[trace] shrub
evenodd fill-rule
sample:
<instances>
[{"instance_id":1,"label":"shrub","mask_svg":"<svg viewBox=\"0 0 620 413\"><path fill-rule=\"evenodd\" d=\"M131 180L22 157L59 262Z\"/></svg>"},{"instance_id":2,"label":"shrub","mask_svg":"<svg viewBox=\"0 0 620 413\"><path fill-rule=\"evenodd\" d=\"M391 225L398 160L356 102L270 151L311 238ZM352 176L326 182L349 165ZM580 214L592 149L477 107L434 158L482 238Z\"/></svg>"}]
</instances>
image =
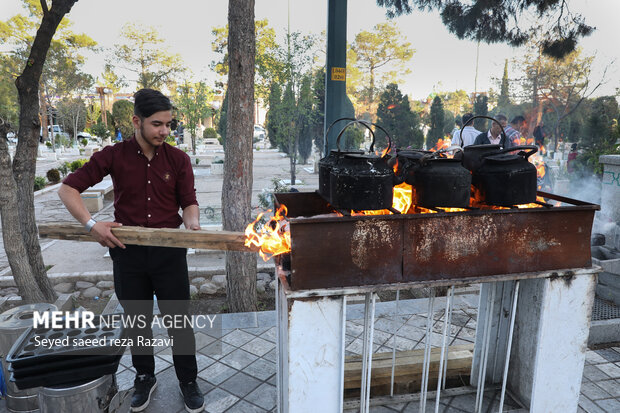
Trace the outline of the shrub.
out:
<instances>
[{"instance_id":1,"label":"shrub","mask_svg":"<svg viewBox=\"0 0 620 413\"><path fill-rule=\"evenodd\" d=\"M54 184L59 182L60 180L60 173L58 169L54 168L53 168L49 170L48 170L46 174L47 179L49 182Z\"/></svg>"},{"instance_id":2,"label":"shrub","mask_svg":"<svg viewBox=\"0 0 620 413\"><path fill-rule=\"evenodd\" d=\"M172 146L176 146L176 141L174 137L175 136L168 136L167 138L166 136L165 142L171 145Z\"/></svg>"},{"instance_id":3,"label":"shrub","mask_svg":"<svg viewBox=\"0 0 620 413\"><path fill-rule=\"evenodd\" d=\"M46 186L47 182L46 178L41 176L36 176L34 180L34 191L37 191L44 188Z\"/></svg>"},{"instance_id":4,"label":"shrub","mask_svg":"<svg viewBox=\"0 0 620 413\"><path fill-rule=\"evenodd\" d=\"M206 128L203 132L203 138L206 139L217 139L218 137L217 131L213 128Z\"/></svg>"},{"instance_id":5,"label":"shrub","mask_svg":"<svg viewBox=\"0 0 620 413\"><path fill-rule=\"evenodd\" d=\"M69 167L72 173L73 172L74 172L86 163L89 161L86 159L79 159L72 162L71 162Z\"/></svg>"},{"instance_id":6,"label":"shrub","mask_svg":"<svg viewBox=\"0 0 620 413\"><path fill-rule=\"evenodd\" d=\"M66 161L65 160L58 168L58 169L62 174L63 177L67 175L70 169L70 163Z\"/></svg>"},{"instance_id":7,"label":"shrub","mask_svg":"<svg viewBox=\"0 0 620 413\"><path fill-rule=\"evenodd\" d=\"M88 143L88 140L86 138L82 138L84 139L81 139L80 144L81 142L81 145L85 147Z\"/></svg>"},{"instance_id":8,"label":"shrub","mask_svg":"<svg viewBox=\"0 0 620 413\"><path fill-rule=\"evenodd\" d=\"M45 144L48 148L52 148L52 143L50 141L46 141Z\"/></svg>"},{"instance_id":9,"label":"shrub","mask_svg":"<svg viewBox=\"0 0 620 413\"><path fill-rule=\"evenodd\" d=\"M110 133L107 127L104 123L100 122L90 127L90 133L94 135L102 138L106 138L110 136Z\"/></svg>"},{"instance_id":10,"label":"shrub","mask_svg":"<svg viewBox=\"0 0 620 413\"><path fill-rule=\"evenodd\" d=\"M200 162L200 158L195 158L195 162L197 166Z\"/></svg>"}]
</instances>

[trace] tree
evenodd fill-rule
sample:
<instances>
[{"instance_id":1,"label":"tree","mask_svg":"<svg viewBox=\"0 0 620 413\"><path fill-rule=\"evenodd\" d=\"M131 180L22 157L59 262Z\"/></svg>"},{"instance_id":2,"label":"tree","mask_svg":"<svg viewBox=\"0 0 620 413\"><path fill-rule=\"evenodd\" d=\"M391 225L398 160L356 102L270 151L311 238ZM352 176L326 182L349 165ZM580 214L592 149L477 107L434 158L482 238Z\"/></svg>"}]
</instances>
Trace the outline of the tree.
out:
<instances>
[{"instance_id":1,"label":"tree","mask_svg":"<svg viewBox=\"0 0 620 413\"><path fill-rule=\"evenodd\" d=\"M251 222L251 203L252 187L254 103L255 41L254 8L254 0L229 0L228 16L229 73L227 92L229 96L227 115L226 150L222 191L222 215L223 231L243 231L246 225ZM227 296L229 311L234 312L257 311L256 293L256 254L250 253L227 251L226 256Z\"/></svg>"},{"instance_id":2,"label":"tree","mask_svg":"<svg viewBox=\"0 0 620 413\"><path fill-rule=\"evenodd\" d=\"M506 110L509 106L511 102L510 101L509 83L508 74L508 60L505 60L505 64L502 79L501 81L500 94L498 98L497 109L498 107L497 113L501 112Z\"/></svg>"},{"instance_id":3,"label":"tree","mask_svg":"<svg viewBox=\"0 0 620 413\"><path fill-rule=\"evenodd\" d=\"M579 39L590 34L595 29L585 23L583 17L570 11L568 2L564 0L507 0L485 1L447 0L377 0L377 4L386 8L388 17L411 13L416 6L422 10L436 10L440 12L443 22L451 32L459 38L490 43L504 42L516 47L525 44L532 36L531 28L542 28L543 35L542 52L551 57L561 58L574 51ZM536 18L532 19L533 14Z\"/></svg>"},{"instance_id":4,"label":"tree","mask_svg":"<svg viewBox=\"0 0 620 413\"><path fill-rule=\"evenodd\" d=\"M429 148L435 147L436 144L439 139L443 139L444 135L444 112L442 100L439 96L435 96L432 103L430 111L430 128L427 135L426 142L426 147Z\"/></svg>"},{"instance_id":5,"label":"tree","mask_svg":"<svg viewBox=\"0 0 620 413\"><path fill-rule=\"evenodd\" d=\"M455 114L455 116L471 111L471 107L470 100L469 96L465 90L460 89L452 92L437 92L437 96L439 96L442 100L444 108Z\"/></svg>"},{"instance_id":6,"label":"tree","mask_svg":"<svg viewBox=\"0 0 620 413\"><path fill-rule=\"evenodd\" d=\"M154 28L128 23L123 26L120 35L122 42L114 45L114 58L107 62L112 67L116 67L115 62L125 69L135 74L138 88L150 88L159 89L169 80L183 72L180 55L167 52L162 45L164 41Z\"/></svg>"},{"instance_id":7,"label":"tree","mask_svg":"<svg viewBox=\"0 0 620 413\"><path fill-rule=\"evenodd\" d=\"M268 98L269 109L266 115L266 126L267 134L271 147L275 148L278 147L279 127L281 120L280 110L281 106L281 90L279 85L275 82L270 85L270 92Z\"/></svg>"},{"instance_id":8,"label":"tree","mask_svg":"<svg viewBox=\"0 0 620 413\"><path fill-rule=\"evenodd\" d=\"M85 128L86 120L86 106L81 98L77 97L73 98L63 98L58 104L58 115L65 131L73 136L73 138L77 144L77 134Z\"/></svg>"},{"instance_id":9,"label":"tree","mask_svg":"<svg viewBox=\"0 0 620 413\"><path fill-rule=\"evenodd\" d=\"M276 82L284 83L284 68L282 62L278 60L276 55L278 46L276 40L276 34L274 29L268 26L268 20L264 19L255 21L255 37L256 41L255 68L255 96L262 99L267 99L269 94L271 83ZM216 39L212 42L212 50L222 55L220 61L213 61L211 64L212 69L222 76L227 76L229 71L228 62L228 25L221 27L216 27L212 28L212 33Z\"/></svg>"},{"instance_id":10,"label":"tree","mask_svg":"<svg viewBox=\"0 0 620 413\"><path fill-rule=\"evenodd\" d=\"M227 122L228 100L228 91L226 91L224 97L219 113L219 118L218 122L217 131L220 136L221 140L221 144L222 144L225 151L226 147L225 145L226 141Z\"/></svg>"},{"instance_id":11,"label":"tree","mask_svg":"<svg viewBox=\"0 0 620 413\"><path fill-rule=\"evenodd\" d=\"M488 96L479 94L476 97L474 104L474 116L488 116ZM483 118L479 118L474 120L474 126L477 130L482 131L487 131L487 120Z\"/></svg>"},{"instance_id":12,"label":"tree","mask_svg":"<svg viewBox=\"0 0 620 413\"><path fill-rule=\"evenodd\" d=\"M349 55L351 59L349 66L357 69L362 73L360 83L355 89L354 96L365 105L367 111L373 114L375 105L377 90L381 90L387 83L397 82L400 75L404 75L410 72L405 66L413 56L414 51L411 47L411 43L400 41L403 37L399 29L392 23L382 23L375 25L372 31L363 31L357 34L354 41L351 45Z\"/></svg>"},{"instance_id":13,"label":"tree","mask_svg":"<svg viewBox=\"0 0 620 413\"><path fill-rule=\"evenodd\" d=\"M115 101L112 107L112 115L115 128L119 129L124 140L130 139L134 132L134 128L132 120L134 112L134 107L133 103L127 100L119 100Z\"/></svg>"},{"instance_id":14,"label":"tree","mask_svg":"<svg viewBox=\"0 0 620 413\"><path fill-rule=\"evenodd\" d=\"M12 274L23 298L31 302L52 302L56 295L47 276L38 239L34 207L34 196L33 191L40 123L39 116L39 84L52 39L62 20L77 0L52 0L50 7L47 1L40 1L42 14L40 26L32 42L26 65L15 83L18 91L20 110L17 148L12 162L4 139L0 137L0 211L5 251L10 265ZM0 134L6 133L6 128Z\"/></svg>"},{"instance_id":15,"label":"tree","mask_svg":"<svg viewBox=\"0 0 620 413\"><path fill-rule=\"evenodd\" d=\"M110 89L114 94L119 92L122 88L128 86L127 82L120 76L114 72L114 69L112 65L107 62L104 67L104 71L101 75L102 79L99 86Z\"/></svg>"},{"instance_id":16,"label":"tree","mask_svg":"<svg viewBox=\"0 0 620 413\"><path fill-rule=\"evenodd\" d=\"M187 131L191 132L192 147L192 151L195 156L196 152L196 130L201 121L211 113L211 107L209 102L212 100L213 94L210 88L203 82L191 83L187 81L177 89L178 95L177 107L183 115L186 121L185 123Z\"/></svg>"},{"instance_id":17,"label":"tree","mask_svg":"<svg viewBox=\"0 0 620 413\"><path fill-rule=\"evenodd\" d=\"M311 74L307 74L303 79L301 84L299 96L297 103L297 121L299 137L298 150L301 163L305 164L312 153L313 135L314 119L313 115L314 107L314 101L312 93L312 78Z\"/></svg>"},{"instance_id":18,"label":"tree","mask_svg":"<svg viewBox=\"0 0 620 413\"><path fill-rule=\"evenodd\" d=\"M392 141L392 147L401 148L411 147L416 148L422 148L424 137L422 132L419 128L420 124L419 116L410 109L409 101L407 95L403 96L397 85L393 83L388 85L384 91L380 94L377 112L377 124L386 129L390 136ZM385 141L378 139L375 146L379 148L385 147Z\"/></svg>"}]
</instances>

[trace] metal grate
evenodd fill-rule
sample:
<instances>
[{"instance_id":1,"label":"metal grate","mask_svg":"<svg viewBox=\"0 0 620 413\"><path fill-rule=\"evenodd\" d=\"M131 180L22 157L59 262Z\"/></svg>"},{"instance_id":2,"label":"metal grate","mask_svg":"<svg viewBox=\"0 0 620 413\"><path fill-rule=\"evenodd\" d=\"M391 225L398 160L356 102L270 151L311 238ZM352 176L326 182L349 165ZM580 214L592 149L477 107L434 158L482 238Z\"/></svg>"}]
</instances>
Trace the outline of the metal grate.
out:
<instances>
[{"instance_id":1,"label":"metal grate","mask_svg":"<svg viewBox=\"0 0 620 413\"><path fill-rule=\"evenodd\" d=\"M615 319L620 318L620 307L616 306L611 302L603 300L597 297L595 297L592 313L592 321Z\"/></svg>"}]
</instances>

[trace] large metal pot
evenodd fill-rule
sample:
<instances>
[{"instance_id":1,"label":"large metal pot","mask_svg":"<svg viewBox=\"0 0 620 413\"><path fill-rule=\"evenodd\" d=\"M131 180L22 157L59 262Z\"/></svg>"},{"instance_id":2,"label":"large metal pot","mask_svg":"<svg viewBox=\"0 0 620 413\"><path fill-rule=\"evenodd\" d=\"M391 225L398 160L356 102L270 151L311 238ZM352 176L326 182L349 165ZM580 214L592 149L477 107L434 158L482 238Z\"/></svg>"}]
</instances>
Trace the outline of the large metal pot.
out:
<instances>
[{"instance_id":1,"label":"large metal pot","mask_svg":"<svg viewBox=\"0 0 620 413\"><path fill-rule=\"evenodd\" d=\"M463 153L462 160L463 166L471 171L478 169L482 163L481 156L499 152L500 149L504 147L507 138L503 127L500 122L493 118L488 116L479 115L472 118L462 126L460 134L462 134L464 127L478 118L483 118L488 119L498 124L501 129L501 135L502 137L499 144L470 145L463 147ZM461 147L464 141L461 138Z\"/></svg>"},{"instance_id":2,"label":"large metal pot","mask_svg":"<svg viewBox=\"0 0 620 413\"><path fill-rule=\"evenodd\" d=\"M537 183L537 174L536 167L528 161L529 156L537 152L537 147L532 145L506 148L494 154L482 155L482 165L473 172L472 182L482 197L483 202L490 205L507 206L530 203L536 201ZM516 154L506 153L520 151Z\"/></svg>"},{"instance_id":3,"label":"large metal pot","mask_svg":"<svg viewBox=\"0 0 620 413\"><path fill-rule=\"evenodd\" d=\"M375 135L371 128L372 141L370 153L366 154L348 154L338 158L330 173L330 196L331 204L338 209L353 210L375 210L391 208L393 199L393 187L395 183L394 171L388 164L389 157L388 153L391 147L391 139L385 130L376 124L371 124L384 132L388 141L387 149L381 157L371 152L374 147ZM338 149L341 136L347 127L355 122L350 122L339 134L337 140Z\"/></svg>"},{"instance_id":4,"label":"large metal pot","mask_svg":"<svg viewBox=\"0 0 620 413\"><path fill-rule=\"evenodd\" d=\"M19 306L0 314L0 359L5 358L14 344L23 333L33 326L33 317L35 312L43 313L44 312L57 310L56 305L45 303L39 303ZM6 405L8 410L12 412L24 412L37 411L39 406L38 401L38 394L39 388L35 388L26 390L20 390L14 383L9 380L10 374L7 363L3 363L3 372L7 388L7 392Z\"/></svg>"},{"instance_id":5,"label":"large metal pot","mask_svg":"<svg viewBox=\"0 0 620 413\"><path fill-rule=\"evenodd\" d=\"M117 393L117 387L114 374L109 374L93 380L71 384L46 387L41 388L39 395L39 399L42 413L73 412L108 412L111 405L116 405L113 400Z\"/></svg>"},{"instance_id":6,"label":"large metal pot","mask_svg":"<svg viewBox=\"0 0 620 413\"><path fill-rule=\"evenodd\" d=\"M423 207L448 207L463 208L469 206L471 185L471 173L461 165L461 161L457 159L440 157L442 156L437 153L429 155L425 155L420 161L419 165L412 174L408 173L406 182L410 184L414 187L413 196L413 204Z\"/></svg>"},{"instance_id":7,"label":"large metal pot","mask_svg":"<svg viewBox=\"0 0 620 413\"><path fill-rule=\"evenodd\" d=\"M427 151L420 149L406 149L404 150L396 149L396 156L388 161L388 164L395 170L396 184L404 182L408 183L413 182L415 172L419 167L423 157L432 153L431 151Z\"/></svg>"},{"instance_id":8,"label":"large metal pot","mask_svg":"<svg viewBox=\"0 0 620 413\"><path fill-rule=\"evenodd\" d=\"M331 204L330 195L330 173L337 160L348 154L363 154L363 151L341 151L338 147L338 150L333 150L325 157L319 160L319 194ZM341 118L334 121L327 129L326 136L329 136L330 129L337 123L343 121L357 122L362 124L367 127L366 123L364 123L353 118ZM349 125L348 123L345 128Z\"/></svg>"}]
</instances>

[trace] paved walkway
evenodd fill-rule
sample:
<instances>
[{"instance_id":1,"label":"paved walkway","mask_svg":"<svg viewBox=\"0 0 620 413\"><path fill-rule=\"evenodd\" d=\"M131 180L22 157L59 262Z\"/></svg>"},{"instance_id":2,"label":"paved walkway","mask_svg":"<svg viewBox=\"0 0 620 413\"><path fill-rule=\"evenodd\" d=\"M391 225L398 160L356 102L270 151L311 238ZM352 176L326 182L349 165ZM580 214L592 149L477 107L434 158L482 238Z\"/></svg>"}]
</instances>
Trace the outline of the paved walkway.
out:
<instances>
[{"instance_id":1,"label":"paved walkway","mask_svg":"<svg viewBox=\"0 0 620 413\"><path fill-rule=\"evenodd\" d=\"M227 314L222 315L223 332L221 337L214 337L200 331L196 332L199 385L205 396L207 413L236 412L243 413L276 411L276 321L275 310L266 312ZM588 350L584 369L579 412L598 413L616 413L620 411L620 347L598 350ZM374 339L374 352L390 351L395 336L397 350L423 349L427 301L423 299L400 301L397 313L393 302L377 303ZM156 348L156 369L158 387L146 412L158 413L162 412L175 413L184 411L173 366L170 347ZM450 345L474 343L478 297L474 294L455 296ZM363 317L363 304L347 305L346 351L348 355L360 354L362 349ZM475 392L468 388L460 388L455 391L447 391L441 399L440 412L469 413L473 411ZM391 413L396 412L411 413L418 412L419 400L381 398L382 405L373 406L371 412ZM117 381L121 391L131 389L135 373L131 366L131 357L127 353L121 360L117 374ZM442 327L442 299L438 298L436 302L433 346L438 346ZM485 392L485 411L497 411L498 395L489 390ZM504 411L525 412L516 402L509 400L505 403ZM434 411L434 399L428 401L427 411ZM155 337L166 336L162 330L153 332ZM127 398L121 411L128 411L129 398ZM0 412L5 413L4 401L0 401ZM355 408L345 412L355 412Z\"/></svg>"}]
</instances>

